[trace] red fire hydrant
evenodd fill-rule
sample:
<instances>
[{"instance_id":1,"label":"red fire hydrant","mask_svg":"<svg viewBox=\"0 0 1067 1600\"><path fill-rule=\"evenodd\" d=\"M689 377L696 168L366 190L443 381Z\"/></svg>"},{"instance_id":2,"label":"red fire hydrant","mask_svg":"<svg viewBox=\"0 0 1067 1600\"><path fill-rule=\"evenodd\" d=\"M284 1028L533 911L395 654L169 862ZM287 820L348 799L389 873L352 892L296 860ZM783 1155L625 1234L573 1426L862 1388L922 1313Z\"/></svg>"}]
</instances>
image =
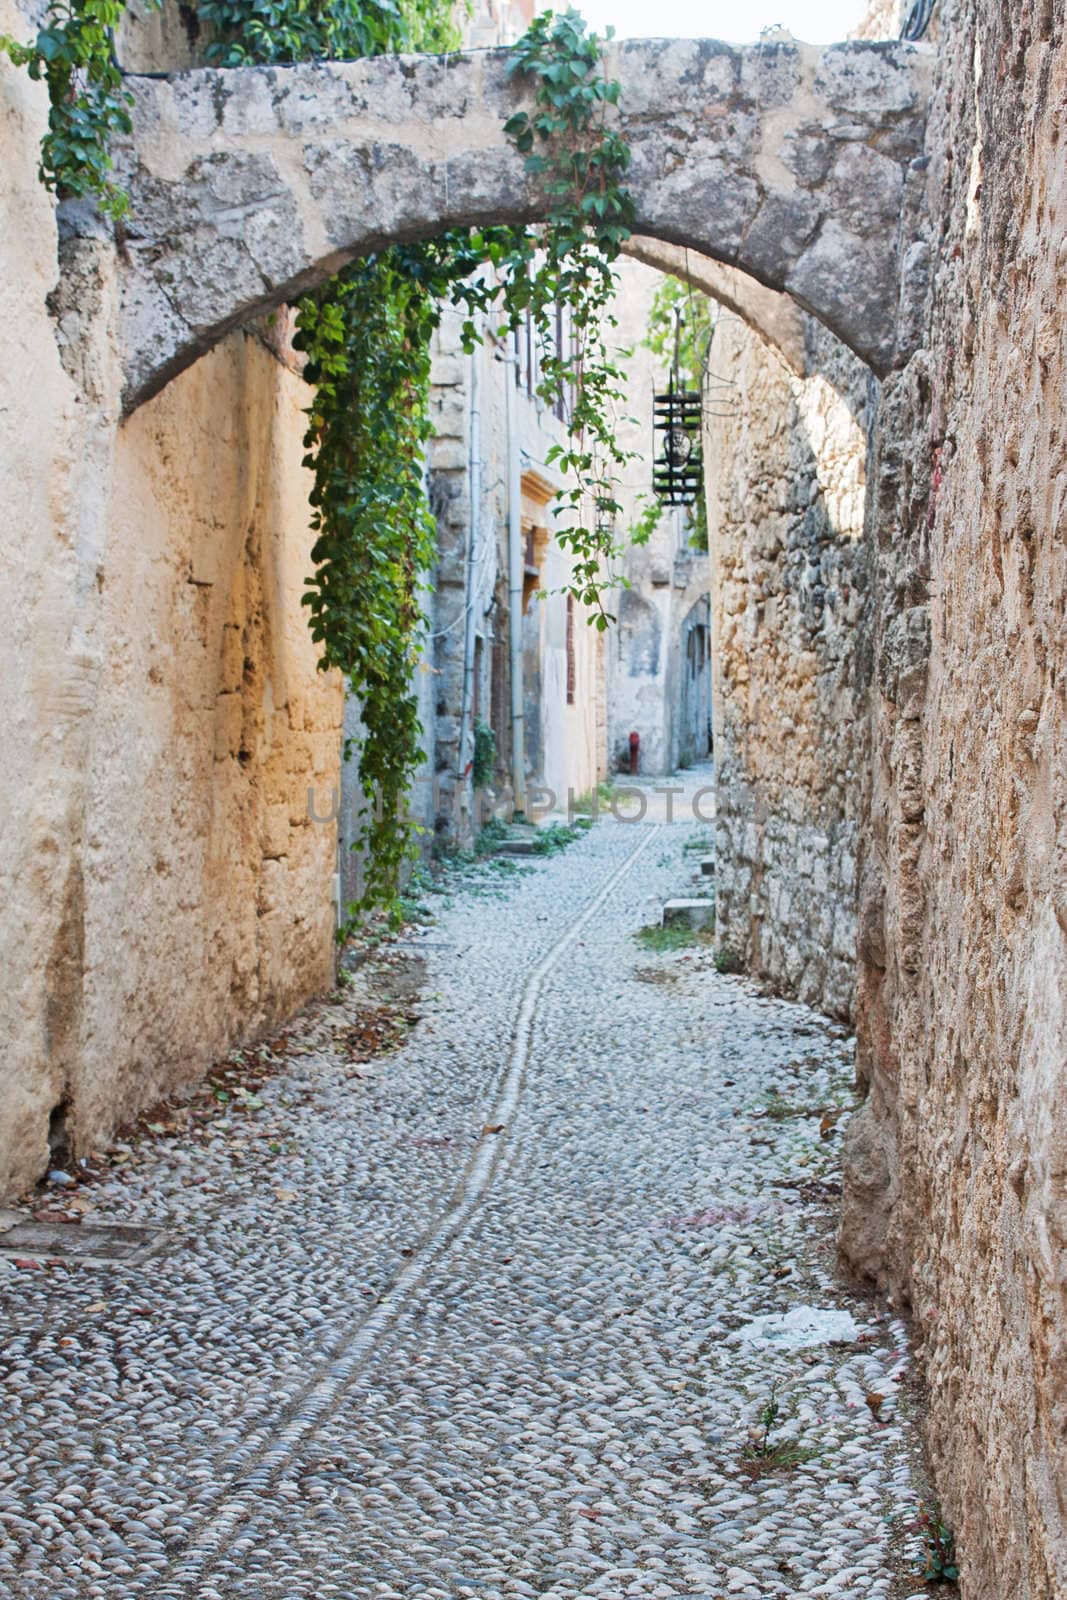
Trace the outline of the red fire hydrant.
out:
<instances>
[{"instance_id":1,"label":"red fire hydrant","mask_svg":"<svg viewBox=\"0 0 1067 1600\"><path fill-rule=\"evenodd\" d=\"M629 769L630 775L637 775L639 771L640 736L637 731L632 731L629 736Z\"/></svg>"}]
</instances>

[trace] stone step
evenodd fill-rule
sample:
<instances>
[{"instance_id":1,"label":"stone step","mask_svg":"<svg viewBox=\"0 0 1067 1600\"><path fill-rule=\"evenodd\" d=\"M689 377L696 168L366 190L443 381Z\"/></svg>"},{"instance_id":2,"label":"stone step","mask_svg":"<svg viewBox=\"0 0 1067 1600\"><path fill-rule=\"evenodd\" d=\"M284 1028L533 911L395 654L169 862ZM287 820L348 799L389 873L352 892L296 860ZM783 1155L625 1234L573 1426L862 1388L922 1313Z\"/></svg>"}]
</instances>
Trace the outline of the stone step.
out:
<instances>
[{"instance_id":1,"label":"stone step","mask_svg":"<svg viewBox=\"0 0 1067 1600\"><path fill-rule=\"evenodd\" d=\"M714 924L715 901L711 899L699 898L680 898L666 902L663 907L662 918L662 926L684 926L696 930L711 928Z\"/></svg>"}]
</instances>

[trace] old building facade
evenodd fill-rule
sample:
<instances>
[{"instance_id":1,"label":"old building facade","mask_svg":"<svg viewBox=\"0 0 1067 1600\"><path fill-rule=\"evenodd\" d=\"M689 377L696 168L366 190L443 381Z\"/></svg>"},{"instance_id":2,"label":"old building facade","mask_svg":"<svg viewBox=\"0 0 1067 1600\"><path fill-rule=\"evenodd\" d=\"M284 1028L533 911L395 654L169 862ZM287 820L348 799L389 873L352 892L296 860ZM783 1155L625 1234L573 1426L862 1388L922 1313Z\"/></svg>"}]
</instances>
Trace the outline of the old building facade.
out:
<instances>
[{"instance_id":1,"label":"old building facade","mask_svg":"<svg viewBox=\"0 0 1067 1600\"><path fill-rule=\"evenodd\" d=\"M584 606L565 593L569 563L554 537L561 477L549 453L566 436L560 416L539 395L536 344L528 324L506 334L487 326L475 351L462 349L462 316L448 307L434 338L431 399L434 430L426 461L428 495L437 523L437 561L425 578L423 635L414 678L423 733L424 761L415 778L410 802L424 856L469 846L487 820L568 810L568 797L587 796L604 774L604 648ZM364 804L358 765L359 706L349 695L345 723L354 751L342 766L339 817L339 872L342 906L354 901L361 885L360 820ZM511 691L516 673L522 686L517 705Z\"/></svg>"},{"instance_id":2,"label":"old building facade","mask_svg":"<svg viewBox=\"0 0 1067 1600\"><path fill-rule=\"evenodd\" d=\"M668 386L670 360L653 354L648 343L657 295L664 281L660 270L628 255L620 265L615 334L626 388L617 427L620 441L630 458L620 472L619 499L620 571L623 579L612 605L618 620L607 639L607 767L614 773L630 771L630 735L638 735L637 767L641 774L667 776L711 753L711 675L709 569L707 550L694 543L695 507L662 507L653 489L654 460L662 451L662 437L653 430L654 396ZM648 525L647 542L633 543L635 531L643 538Z\"/></svg>"}]
</instances>

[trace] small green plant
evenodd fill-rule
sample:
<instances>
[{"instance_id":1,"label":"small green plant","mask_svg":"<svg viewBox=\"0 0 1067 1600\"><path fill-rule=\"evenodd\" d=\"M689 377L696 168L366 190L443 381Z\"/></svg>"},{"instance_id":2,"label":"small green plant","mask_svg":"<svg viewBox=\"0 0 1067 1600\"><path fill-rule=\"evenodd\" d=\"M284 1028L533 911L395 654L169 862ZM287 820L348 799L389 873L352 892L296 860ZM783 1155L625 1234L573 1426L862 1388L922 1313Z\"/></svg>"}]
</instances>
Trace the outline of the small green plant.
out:
<instances>
[{"instance_id":1,"label":"small green plant","mask_svg":"<svg viewBox=\"0 0 1067 1600\"><path fill-rule=\"evenodd\" d=\"M598 782L595 788L573 799L570 804L571 813L578 817L581 825L587 825L584 819L592 819L597 817L606 809L610 808L615 791L614 778L609 778Z\"/></svg>"},{"instance_id":2,"label":"small green plant","mask_svg":"<svg viewBox=\"0 0 1067 1600\"><path fill-rule=\"evenodd\" d=\"M923 1504L919 1510L916 1526L924 1545L923 1555L917 1563L917 1569L924 1580L933 1583L958 1583L959 1573L955 1550L954 1534L944 1521L939 1506Z\"/></svg>"},{"instance_id":3,"label":"small green plant","mask_svg":"<svg viewBox=\"0 0 1067 1600\"><path fill-rule=\"evenodd\" d=\"M496 770L497 745L495 735L490 725L480 717L474 719L474 741L472 771L472 782L475 789L484 788L493 782Z\"/></svg>"},{"instance_id":4,"label":"small green plant","mask_svg":"<svg viewBox=\"0 0 1067 1600\"><path fill-rule=\"evenodd\" d=\"M539 831L533 841L532 852L539 855L550 855L564 849L581 836L583 829L576 825L574 826L554 823Z\"/></svg>"},{"instance_id":5,"label":"small green plant","mask_svg":"<svg viewBox=\"0 0 1067 1600\"><path fill-rule=\"evenodd\" d=\"M477 858L492 855L499 843L507 837L508 829L507 823L498 818L491 818L481 829L475 842L474 854Z\"/></svg>"},{"instance_id":6,"label":"small green plant","mask_svg":"<svg viewBox=\"0 0 1067 1600\"><path fill-rule=\"evenodd\" d=\"M724 946L715 952L714 965L717 972L728 975L744 972L744 960L740 953L728 947Z\"/></svg>"},{"instance_id":7,"label":"small green plant","mask_svg":"<svg viewBox=\"0 0 1067 1600\"><path fill-rule=\"evenodd\" d=\"M635 940L645 949L659 953L667 953L692 946L707 943L710 936L708 930L697 930L682 924L673 924L665 926L661 924L652 924L638 929L634 935Z\"/></svg>"},{"instance_id":8,"label":"small green plant","mask_svg":"<svg viewBox=\"0 0 1067 1600\"><path fill-rule=\"evenodd\" d=\"M642 546L647 544L658 527L663 515L663 505L657 498L649 498L643 505L629 531L630 541L637 546ZM638 496L638 506L647 498Z\"/></svg>"},{"instance_id":9,"label":"small green plant","mask_svg":"<svg viewBox=\"0 0 1067 1600\"><path fill-rule=\"evenodd\" d=\"M772 1434L781 1417L781 1406L778 1399L778 1379L771 1383L768 1397L758 1413L756 1423L749 1428L749 1441L743 1453L742 1463L750 1476L757 1476L767 1472L793 1469L816 1457L819 1453L816 1447L802 1445L791 1439L772 1440Z\"/></svg>"},{"instance_id":10,"label":"small green plant","mask_svg":"<svg viewBox=\"0 0 1067 1600\"><path fill-rule=\"evenodd\" d=\"M381 910L389 930L395 932L405 924L431 920L425 897L434 890L433 878L422 864L413 867L405 883L391 902Z\"/></svg>"},{"instance_id":11,"label":"small green plant","mask_svg":"<svg viewBox=\"0 0 1067 1600\"><path fill-rule=\"evenodd\" d=\"M778 1384L775 1380L771 1385L768 1398L758 1415L758 1425L752 1441L752 1448L755 1454L765 1457L771 1452L770 1436L780 1414L780 1407L777 1397Z\"/></svg>"},{"instance_id":12,"label":"small green plant","mask_svg":"<svg viewBox=\"0 0 1067 1600\"><path fill-rule=\"evenodd\" d=\"M766 1097L763 1109L757 1114L775 1121L784 1121L805 1113L793 1106L776 1090L771 1090Z\"/></svg>"}]
</instances>

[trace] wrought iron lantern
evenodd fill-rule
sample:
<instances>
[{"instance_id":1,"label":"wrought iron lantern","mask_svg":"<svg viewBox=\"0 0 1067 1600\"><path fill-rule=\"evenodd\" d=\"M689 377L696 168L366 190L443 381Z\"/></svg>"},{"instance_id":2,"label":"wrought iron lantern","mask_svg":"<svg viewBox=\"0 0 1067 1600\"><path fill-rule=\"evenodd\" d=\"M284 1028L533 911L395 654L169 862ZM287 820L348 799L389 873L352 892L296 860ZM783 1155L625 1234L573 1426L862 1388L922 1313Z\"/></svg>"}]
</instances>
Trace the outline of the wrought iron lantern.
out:
<instances>
[{"instance_id":1,"label":"wrought iron lantern","mask_svg":"<svg viewBox=\"0 0 1067 1600\"><path fill-rule=\"evenodd\" d=\"M692 505L702 491L703 469L701 446L702 398L700 391L682 389L680 367L680 313L676 311L674 360L667 391L653 395L653 422L656 451L653 463L653 490L663 505L670 506Z\"/></svg>"},{"instance_id":2,"label":"wrought iron lantern","mask_svg":"<svg viewBox=\"0 0 1067 1600\"><path fill-rule=\"evenodd\" d=\"M654 395L654 432L660 447L653 462L653 490L663 504L670 506L691 505L701 492L703 474L701 447L701 396L699 392L676 388L676 373L672 373L667 392Z\"/></svg>"}]
</instances>

